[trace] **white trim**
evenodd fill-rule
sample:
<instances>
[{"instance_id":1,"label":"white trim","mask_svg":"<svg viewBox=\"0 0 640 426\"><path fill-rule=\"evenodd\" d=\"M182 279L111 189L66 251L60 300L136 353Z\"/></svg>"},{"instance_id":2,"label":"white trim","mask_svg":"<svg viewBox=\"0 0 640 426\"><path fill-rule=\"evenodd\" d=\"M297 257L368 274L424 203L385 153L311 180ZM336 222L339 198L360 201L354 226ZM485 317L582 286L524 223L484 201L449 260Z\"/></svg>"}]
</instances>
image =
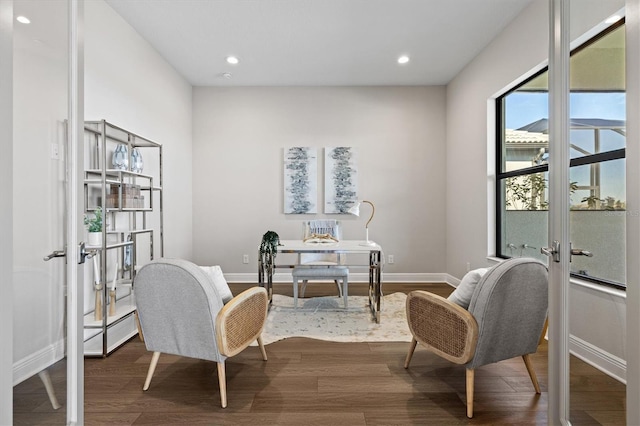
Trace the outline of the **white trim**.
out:
<instances>
[{"instance_id":1,"label":"white trim","mask_svg":"<svg viewBox=\"0 0 640 426\"><path fill-rule=\"evenodd\" d=\"M569 162L570 158L569 141L569 108L570 0L549 0L549 71L548 75L549 99L549 138L555 142L550 146L548 183L549 187L548 247L552 247L552 241L559 241L557 262L549 258L549 329L550 343L548 353L548 412L547 419L550 424L570 424L569 397L570 399L569 330L570 325L569 318L570 304L569 295L570 279L569 250L570 245L569 196Z\"/></svg>"},{"instance_id":2,"label":"white trim","mask_svg":"<svg viewBox=\"0 0 640 426\"><path fill-rule=\"evenodd\" d=\"M626 304L626 323L625 356L627 360L626 412L626 424L640 424L640 356L640 264L637 260L640 256L640 224L638 212L640 211L640 150L636 142L640 137L640 0L626 0L626 99L627 141L634 141L626 145L626 189L627 195L626 248L626 280L628 284Z\"/></svg>"},{"instance_id":3,"label":"white trim","mask_svg":"<svg viewBox=\"0 0 640 426\"><path fill-rule=\"evenodd\" d=\"M626 384L626 361L599 348L571 334L570 339L570 353L578 358L611 377L625 384Z\"/></svg>"},{"instance_id":4,"label":"white trim","mask_svg":"<svg viewBox=\"0 0 640 426\"><path fill-rule=\"evenodd\" d=\"M577 337L570 335L570 353L606 374L619 381L626 384L626 361L599 348ZM427 286L431 283L445 283L455 288L459 285L460 279L446 273L385 273L383 277L383 284L406 283L422 283ZM572 280L571 284L585 287L619 297L626 298L626 292L580 280ZM258 281L256 274L238 273L225 274L225 279L230 283L249 283ZM273 283L292 283L291 274L286 272L274 273ZM368 283L368 273L351 273L349 278L350 282ZM496 261L504 260L495 258Z\"/></svg>"},{"instance_id":5,"label":"white trim","mask_svg":"<svg viewBox=\"0 0 640 426\"><path fill-rule=\"evenodd\" d=\"M497 264L505 260L505 259L498 257L492 256L488 256L487 255L486 260L495 264ZM494 266L493 264L492 266Z\"/></svg>"},{"instance_id":6,"label":"white trim","mask_svg":"<svg viewBox=\"0 0 640 426\"><path fill-rule=\"evenodd\" d=\"M383 273L382 284L393 283L446 283L455 286L460 282L457 278L445 273ZM248 283L257 282L257 273L231 273L223 275L228 283ZM276 272L273 276L273 283L291 283L292 279L291 272ZM349 278L349 283L364 282L368 282L369 278L367 273L350 273Z\"/></svg>"},{"instance_id":7,"label":"white trim","mask_svg":"<svg viewBox=\"0 0 640 426\"><path fill-rule=\"evenodd\" d=\"M29 355L13 364L13 387L50 366L64 357L65 341L62 339L57 342Z\"/></svg>"},{"instance_id":8,"label":"white trim","mask_svg":"<svg viewBox=\"0 0 640 426\"><path fill-rule=\"evenodd\" d=\"M627 295L626 291L608 286L587 281L574 278L570 278L570 284L573 285L590 289L591 290L623 299L627 299Z\"/></svg>"},{"instance_id":9,"label":"white trim","mask_svg":"<svg viewBox=\"0 0 640 426\"><path fill-rule=\"evenodd\" d=\"M627 298L627 291L605 285L595 283L577 278L571 277L570 280L570 284L573 285L590 289L601 293L606 294L625 299ZM496 257L488 256L487 260L496 264L506 259Z\"/></svg>"},{"instance_id":10,"label":"white trim","mask_svg":"<svg viewBox=\"0 0 640 426\"><path fill-rule=\"evenodd\" d=\"M0 197L3 201L3 207L0 211L0 269L3 273L0 283L2 290L2 297L0 301L0 333L3 341L0 350L0 424L13 424L13 397L12 376L14 324L13 313L13 276L11 272L13 267L13 104L13 0L0 0L0 149L3 153L0 157Z\"/></svg>"},{"instance_id":11,"label":"white trim","mask_svg":"<svg viewBox=\"0 0 640 426\"><path fill-rule=\"evenodd\" d=\"M84 313L83 309L84 299L84 282L83 277L84 265L78 265L78 244L82 240L83 230L81 218L84 211L82 192L83 154L84 105L84 0L68 0L68 95L68 117L66 154L67 190L66 220L68 225L66 234L67 256L67 408L67 425L84 424L84 354L83 329Z\"/></svg>"},{"instance_id":12,"label":"white trim","mask_svg":"<svg viewBox=\"0 0 640 426\"><path fill-rule=\"evenodd\" d=\"M447 278L445 282L455 288L457 288L461 281L461 279L459 279L449 274L445 274L447 275Z\"/></svg>"},{"instance_id":13,"label":"white trim","mask_svg":"<svg viewBox=\"0 0 640 426\"><path fill-rule=\"evenodd\" d=\"M497 253L496 240L495 238L497 226L496 197L497 197L496 188L496 179L497 175L496 170L496 136L497 132L496 125L496 97L490 97L487 101L487 121L486 150L487 154L486 161L487 174L486 178L487 192L487 253Z\"/></svg>"}]
</instances>

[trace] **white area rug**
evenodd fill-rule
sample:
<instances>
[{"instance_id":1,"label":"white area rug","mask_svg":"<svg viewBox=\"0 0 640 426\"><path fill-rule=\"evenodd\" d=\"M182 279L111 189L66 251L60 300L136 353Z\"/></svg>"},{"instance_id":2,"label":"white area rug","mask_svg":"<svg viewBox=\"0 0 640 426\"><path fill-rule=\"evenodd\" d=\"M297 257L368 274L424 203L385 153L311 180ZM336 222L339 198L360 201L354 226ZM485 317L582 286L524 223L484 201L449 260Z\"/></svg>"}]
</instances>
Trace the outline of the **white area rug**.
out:
<instances>
[{"instance_id":1,"label":"white area rug","mask_svg":"<svg viewBox=\"0 0 640 426\"><path fill-rule=\"evenodd\" d=\"M380 324L376 324L369 309L367 296L349 296L349 309L345 310L342 303L342 299L335 296L321 297L304 299L298 298L298 309L293 309L293 297L273 294L273 302L262 337L265 345L290 337L302 337L323 340L342 342L382 342L387 341L410 342L412 338L406 319L405 304L407 296L403 293L394 293L383 297L381 307L381 319Z\"/></svg>"}]
</instances>

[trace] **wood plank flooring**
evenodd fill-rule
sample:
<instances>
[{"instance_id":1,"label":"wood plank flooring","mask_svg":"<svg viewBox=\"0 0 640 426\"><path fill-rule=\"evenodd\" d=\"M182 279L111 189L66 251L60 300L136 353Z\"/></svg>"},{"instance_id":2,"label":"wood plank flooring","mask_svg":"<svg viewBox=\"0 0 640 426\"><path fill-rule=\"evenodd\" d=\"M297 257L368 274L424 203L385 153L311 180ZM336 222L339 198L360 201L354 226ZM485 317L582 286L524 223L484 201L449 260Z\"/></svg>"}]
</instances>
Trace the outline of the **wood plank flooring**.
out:
<instances>
[{"instance_id":1,"label":"wood plank flooring","mask_svg":"<svg viewBox=\"0 0 640 426\"><path fill-rule=\"evenodd\" d=\"M105 359L85 359L85 425L156 425L200 424L217 425L405 425L512 424L531 425L547 423L547 343L543 343L532 359L543 393L536 396L521 358L482 367L476 371L475 414L474 419L467 419L465 413L465 370L418 347L408 370L403 366L409 343L339 343L293 338L267 345L268 362L262 361L258 348L253 346L226 361L228 408L221 408L215 363L162 354L148 392L142 389L151 355L137 337ZM572 356L571 361L571 420L577 425L625 425L625 386ZM14 387L14 425L65 424L65 361L60 361L50 371L62 409L54 412L37 375ZM444 284L386 284L386 293L422 288L446 296L452 289ZM309 284L306 297L330 294L336 289L333 285ZM349 286L351 295L366 295L367 287L355 282ZM291 285L275 284L275 293L292 295ZM237 294L252 284L231 284L233 293Z\"/></svg>"}]
</instances>

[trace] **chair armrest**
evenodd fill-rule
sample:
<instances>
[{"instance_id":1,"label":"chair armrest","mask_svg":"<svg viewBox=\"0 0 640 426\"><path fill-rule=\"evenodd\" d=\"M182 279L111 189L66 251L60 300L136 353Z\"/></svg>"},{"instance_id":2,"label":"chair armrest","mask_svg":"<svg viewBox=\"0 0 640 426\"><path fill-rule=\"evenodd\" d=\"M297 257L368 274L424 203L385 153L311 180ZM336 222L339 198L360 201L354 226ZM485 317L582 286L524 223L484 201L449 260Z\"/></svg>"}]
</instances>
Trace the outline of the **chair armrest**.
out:
<instances>
[{"instance_id":1,"label":"chair armrest","mask_svg":"<svg viewBox=\"0 0 640 426\"><path fill-rule=\"evenodd\" d=\"M230 357L240 352L261 335L267 316L268 300L266 288L261 287L253 287L236 296L223 307L218 314L216 320L216 338L220 354Z\"/></svg>"},{"instance_id":2,"label":"chair armrest","mask_svg":"<svg viewBox=\"0 0 640 426\"><path fill-rule=\"evenodd\" d=\"M472 314L458 305L440 296L424 291L413 291L407 296L406 307L407 319L410 330L416 340L436 354L452 362L459 364L465 364L473 358L478 337L478 325Z\"/></svg>"}]
</instances>

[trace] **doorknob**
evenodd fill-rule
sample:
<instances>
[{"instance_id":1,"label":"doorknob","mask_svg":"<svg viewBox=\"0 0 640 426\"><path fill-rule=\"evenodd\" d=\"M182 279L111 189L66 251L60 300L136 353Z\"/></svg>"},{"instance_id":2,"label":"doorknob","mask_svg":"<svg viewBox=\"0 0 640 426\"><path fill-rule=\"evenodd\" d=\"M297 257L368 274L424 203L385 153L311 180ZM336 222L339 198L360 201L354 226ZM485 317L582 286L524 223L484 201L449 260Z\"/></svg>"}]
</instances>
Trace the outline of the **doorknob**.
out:
<instances>
[{"instance_id":1,"label":"doorknob","mask_svg":"<svg viewBox=\"0 0 640 426\"><path fill-rule=\"evenodd\" d=\"M572 247L571 251L571 255L574 256L582 256L593 257L593 253L582 249L573 249Z\"/></svg>"},{"instance_id":2,"label":"doorknob","mask_svg":"<svg viewBox=\"0 0 640 426\"><path fill-rule=\"evenodd\" d=\"M44 261L48 261L56 257L65 257L66 255L66 251L64 250L54 250L54 251L43 258Z\"/></svg>"},{"instance_id":3,"label":"doorknob","mask_svg":"<svg viewBox=\"0 0 640 426\"><path fill-rule=\"evenodd\" d=\"M86 246L84 241L79 244L79 253L78 264L82 264L84 263L86 259L92 258L97 252L98 251L94 249L92 250L86 250Z\"/></svg>"},{"instance_id":4,"label":"doorknob","mask_svg":"<svg viewBox=\"0 0 640 426\"><path fill-rule=\"evenodd\" d=\"M543 254L552 258L554 262L559 263L560 261L560 242L556 240L554 240L552 244L552 247L543 247L540 249L542 254Z\"/></svg>"},{"instance_id":5,"label":"doorknob","mask_svg":"<svg viewBox=\"0 0 640 426\"><path fill-rule=\"evenodd\" d=\"M580 256L593 257L593 253L589 251L581 249L574 249L570 244L570 255L573 256Z\"/></svg>"}]
</instances>

